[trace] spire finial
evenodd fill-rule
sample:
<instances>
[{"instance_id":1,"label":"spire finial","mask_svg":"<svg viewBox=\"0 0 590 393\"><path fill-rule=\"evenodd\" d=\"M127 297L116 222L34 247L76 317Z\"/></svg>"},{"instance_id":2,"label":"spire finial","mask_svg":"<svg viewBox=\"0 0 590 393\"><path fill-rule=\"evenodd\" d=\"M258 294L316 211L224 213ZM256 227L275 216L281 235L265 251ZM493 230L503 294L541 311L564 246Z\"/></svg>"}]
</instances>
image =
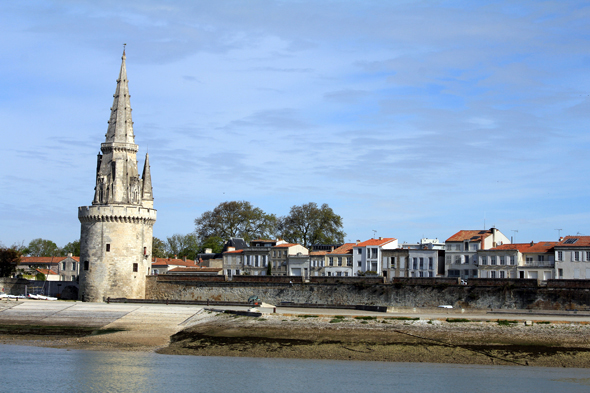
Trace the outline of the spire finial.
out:
<instances>
[{"instance_id":1,"label":"spire finial","mask_svg":"<svg viewBox=\"0 0 590 393\"><path fill-rule=\"evenodd\" d=\"M126 43L123 44L124 48L123 53L123 58L125 58L125 53Z\"/></svg>"}]
</instances>

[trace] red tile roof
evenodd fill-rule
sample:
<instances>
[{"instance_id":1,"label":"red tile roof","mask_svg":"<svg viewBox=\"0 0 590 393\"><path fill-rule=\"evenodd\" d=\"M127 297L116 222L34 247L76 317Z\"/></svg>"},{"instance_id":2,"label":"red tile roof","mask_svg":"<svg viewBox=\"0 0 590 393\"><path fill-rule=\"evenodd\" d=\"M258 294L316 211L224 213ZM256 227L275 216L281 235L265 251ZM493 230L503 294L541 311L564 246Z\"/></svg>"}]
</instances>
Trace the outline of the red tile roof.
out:
<instances>
[{"instance_id":1,"label":"red tile roof","mask_svg":"<svg viewBox=\"0 0 590 393\"><path fill-rule=\"evenodd\" d=\"M282 248L296 246L299 244L288 243L284 243L286 244L282 244L274 246L276 248L280 248L278 247Z\"/></svg>"},{"instance_id":2,"label":"red tile roof","mask_svg":"<svg viewBox=\"0 0 590 393\"><path fill-rule=\"evenodd\" d=\"M353 247L357 246L356 245L356 243L346 243L341 246L337 248L328 254L348 254L352 253Z\"/></svg>"},{"instance_id":3,"label":"red tile roof","mask_svg":"<svg viewBox=\"0 0 590 393\"><path fill-rule=\"evenodd\" d=\"M190 267L191 266L196 266L195 262L193 260L187 259L185 262L183 259L167 258L153 258L155 259L152 263L152 267L166 266L173 265Z\"/></svg>"},{"instance_id":4,"label":"red tile roof","mask_svg":"<svg viewBox=\"0 0 590 393\"><path fill-rule=\"evenodd\" d=\"M309 253L310 256L323 256L327 254L329 252L327 251L314 251Z\"/></svg>"},{"instance_id":5,"label":"red tile roof","mask_svg":"<svg viewBox=\"0 0 590 393\"><path fill-rule=\"evenodd\" d=\"M396 240L395 238L383 238L381 239L372 239L362 242L358 244L354 244L353 247L377 246L382 246L386 244Z\"/></svg>"},{"instance_id":6,"label":"red tile roof","mask_svg":"<svg viewBox=\"0 0 590 393\"><path fill-rule=\"evenodd\" d=\"M590 245L590 236L567 236L564 238L555 246L562 247L589 247ZM574 242L574 239L578 239L576 240Z\"/></svg>"},{"instance_id":7,"label":"red tile roof","mask_svg":"<svg viewBox=\"0 0 590 393\"><path fill-rule=\"evenodd\" d=\"M21 257L20 261L22 265L23 264L45 264L58 263L65 260L69 258L74 259L74 260L79 262L79 257L74 256L70 257L65 256L57 256L53 257Z\"/></svg>"},{"instance_id":8,"label":"red tile roof","mask_svg":"<svg viewBox=\"0 0 590 393\"><path fill-rule=\"evenodd\" d=\"M57 275L57 273L49 269L36 269L36 271L44 274L45 275Z\"/></svg>"},{"instance_id":9,"label":"red tile roof","mask_svg":"<svg viewBox=\"0 0 590 393\"><path fill-rule=\"evenodd\" d=\"M169 271L169 272L180 273L178 272L187 273L197 273L201 272L205 273L218 272L222 270L222 268L202 267L178 267L170 270Z\"/></svg>"},{"instance_id":10,"label":"red tile roof","mask_svg":"<svg viewBox=\"0 0 590 393\"><path fill-rule=\"evenodd\" d=\"M461 230L446 240L446 242L456 242L469 240L472 241L482 241L480 240L487 237L492 234L491 230Z\"/></svg>"},{"instance_id":11,"label":"red tile roof","mask_svg":"<svg viewBox=\"0 0 590 393\"><path fill-rule=\"evenodd\" d=\"M559 243L557 242L538 242L536 243L523 243L507 244L498 246L494 248L490 249L491 251L510 250L517 250L522 253L544 253L551 252L554 247Z\"/></svg>"}]
</instances>

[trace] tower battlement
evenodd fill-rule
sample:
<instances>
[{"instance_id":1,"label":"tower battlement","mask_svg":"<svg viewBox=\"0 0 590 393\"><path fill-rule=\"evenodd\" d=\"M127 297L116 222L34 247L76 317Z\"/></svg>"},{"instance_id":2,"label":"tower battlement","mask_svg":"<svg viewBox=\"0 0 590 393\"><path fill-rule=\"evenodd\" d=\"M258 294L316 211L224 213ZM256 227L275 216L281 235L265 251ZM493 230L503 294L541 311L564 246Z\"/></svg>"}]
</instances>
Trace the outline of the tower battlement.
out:
<instances>
[{"instance_id":1,"label":"tower battlement","mask_svg":"<svg viewBox=\"0 0 590 393\"><path fill-rule=\"evenodd\" d=\"M136 206L98 205L94 205L92 206L82 206L78 208L78 217L81 222L111 222L134 223L144 223L152 226L156 222L157 211L153 209Z\"/></svg>"}]
</instances>

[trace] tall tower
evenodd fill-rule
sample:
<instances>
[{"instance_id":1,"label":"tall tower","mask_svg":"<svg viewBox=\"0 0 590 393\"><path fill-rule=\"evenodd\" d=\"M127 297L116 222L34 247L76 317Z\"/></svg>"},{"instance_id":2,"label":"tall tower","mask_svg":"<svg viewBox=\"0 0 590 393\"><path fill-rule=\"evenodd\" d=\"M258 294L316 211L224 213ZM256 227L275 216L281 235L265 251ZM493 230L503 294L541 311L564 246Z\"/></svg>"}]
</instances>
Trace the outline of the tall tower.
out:
<instances>
[{"instance_id":1,"label":"tall tower","mask_svg":"<svg viewBox=\"0 0 590 393\"><path fill-rule=\"evenodd\" d=\"M145 277L151 264L152 234L157 212L153 208L153 195L148 154L146 154L142 177L139 177L136 156L138 149L134 137L124 51L106 135L97 159L96 186L92 206L83 206L78 208L78 217L81 223L80 254L81 267L79 296L82 301L100 302L108 298L145 298Z\"/></svg>"}]
</instances>

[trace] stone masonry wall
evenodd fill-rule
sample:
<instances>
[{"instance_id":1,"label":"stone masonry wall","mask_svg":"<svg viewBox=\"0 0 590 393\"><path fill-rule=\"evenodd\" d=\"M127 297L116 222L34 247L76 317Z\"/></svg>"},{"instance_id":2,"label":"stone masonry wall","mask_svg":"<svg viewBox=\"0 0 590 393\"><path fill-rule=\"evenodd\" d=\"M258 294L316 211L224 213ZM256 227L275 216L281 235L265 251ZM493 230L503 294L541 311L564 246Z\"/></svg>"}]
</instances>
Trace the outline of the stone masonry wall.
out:
<instances>
[{"instance_id":1,"label":"stone masonry wall","mask_svg":"<svg viewBox=\"0 0 590 393\"><path fill-rule=\"evenodd\" d=\"M21 295L25 293L25 288L29 282L29 281L25 279L9 278L0 278L0 293L4 293L10 295Z\"/></svg>"},{"instance_id":2,"label":"stone masonry wall","mask_svg":"<svg viewBox=\"0 0 590 393\"><path fill-rule=\"evenodd\" d=\"M147 278L146 289L146 299L157 299L230 301L245 302L252 295L258 295L263 302L276 305L282 302L340 305L372 305L394 307L436 307L443 304L463 308L526 309L545 309L562 310L572 309L585 310L590 309L590 291L573 288L560 289L542 288L518 288L511 286L501 286L489 287L440 284L436 285L408 285L403 283L385 284L321 284L309 283L301 284L229 282L202 282L198 281L166 282L159 282L152 276Z\"/></svg>"}]
</instances>

